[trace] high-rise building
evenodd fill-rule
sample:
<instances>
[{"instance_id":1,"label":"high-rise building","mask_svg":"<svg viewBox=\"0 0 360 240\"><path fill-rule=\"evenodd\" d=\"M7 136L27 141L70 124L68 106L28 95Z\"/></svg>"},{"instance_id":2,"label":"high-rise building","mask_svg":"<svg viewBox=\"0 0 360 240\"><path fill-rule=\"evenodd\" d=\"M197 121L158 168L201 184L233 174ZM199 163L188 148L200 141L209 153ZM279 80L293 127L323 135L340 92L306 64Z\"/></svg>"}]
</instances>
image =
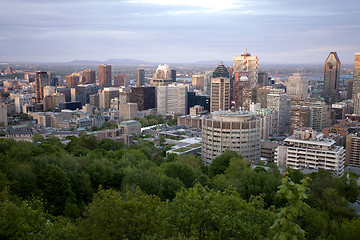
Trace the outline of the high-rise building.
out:
<instances>
[{"instance_id":1,"label":"high-rise building","mask_svg":"<svg viewBox=\"0 0 360 240\"><path fill-rule=\"evenodd\" d=\"M323 101L310 101L312 100L308 101L306 105L310 107L311 107L311 123L310 127L314 130L317 131L321 131L328 126L327 116L328 108L327 104Z\"/></svg>"},{"instance_id":2,"label":"high-rise building","mask_svg":"<svg viewBox=\"0 0 360 240\"><path fill-rule=\"evenodd\" d=\"M79 83L79 76L72 75L68 75L67 77L66 75L66 86L70 88L76 88L76 87Z\"/></svg>"},{"instance_id":3,"label":"high-rise building","mask_svg":"<svg viewBox=\"0 0 360 240\"><path fill-rule=\"evenodd\" d=\"M293 106L295 107L291 107L289 115L289 134L292 135L295 129L296 130L302 128L306 128L310 127L310 120L311 112L311 108L307 106Z\"/></svg>"},{"instance_id":4,"label":"high-rise building","mask_svg":"<svg viewBox=\"0 0 360 240\"><path fill-rule=\"evenodd\" d=\"M293 75L289 77L286 86L287 96L292 99L294 98L301 99L307 99L309 96L308 85L308 81L306 77L301 75L300 73L294 73Z\"/></svg>"},{"instance_id":5,"label":"high-rise building","mask_svg":"<svg viewBox=\"0 0 360 240\"><path fill-rule=\"evenodd\" d=\"M322 96L326 99L339 99L339 91L340 71L341 63L339 58L336 52L330 52L330 53L325 62L324 67L324 83L323 87Z\"/></svg>"},{"instance_id":6,"label":"high-rise building","mask_svg":"<svg viewBox=\"0 0 360 240\"><path fill-rule=\"evenodd\" d=\"M250 87L254 87L257 83L258 79L258 75L259 59L257 56L253 56L249 53L246 52L241 54L241 56L234 56L234 73L236 72L243 73L247 73L247 76L250 82Z\"/></svg>"},{"instance_id":7,"label":"high-rise building","mask_svg":"<svg viewBox=\"0 0 360 240\"><path fill-rule=\"evenodd\" d=\"M88 69L90 70L84 70L83 73L83 83L90 84L95 84L96 82L96 72L94 70Z\"/></svg>"},{"instance_id":8,"label":"high-rise building","mask_svg":"<svg viewBox=\"0 0 360 240\"><path fill-rule=\"evenodd\" d=\"M244 100L243 96L244 90L244 89L249 88L250 88L250 82L246 76L241 76L237 71L234 75L234 78L232 90L232 103L237 111L238 109L243 106Z\"/></svg>"},{"instance_id":9,"label":"high-rise building","mask_svg":"<svg viewBox=\"0 0 360 240\"><path fill-rule=\"evenodd\" d=\"M358 130L357 132L350 134L347 136L346 137L346 155L345 160L346 164L347 164L354 167L360 167L360 133Z\"/></svg>"},{"instance_id":10,"label":"high-rise building","mask_svg":"<svg viewBox=\"0 0 360 240\"><path fill-rule=\"evenodd\" d=\"M171 70L171 76L172 82L176 82L176 70Z\"/></svg>"},{"instance_id":11,"label":"high-rise building","mask_svg":"<svg viewBox=\"0 0 360 240\"><path fill-rule=\"evenodd\" d=\"M0 126L6 126L8 125L7 110L7 106L5 102L0 102Z\"/></svg>"},{"instance_id":12,"label":"high-rise building","mask_svg":"<svg viewBox=\"0 0 360 240\"><path fill-rule=\"evenodd\" d=\"M130 102L139 104L138 105L138 110L141 111L147 110L149 109L156 108L156 95L155 91L156 91L155 87L132 87L130 91Z\"/></svg>"},{"instance_id":13,"label":"high-rise building","mask_svg":"<svg viewBox=\"0 0 360 240\"><path fill-rule=\"evenodd\" d=\"M193 75L192 78L192 83L193 89L203 91L204 89L204 76L202 75Z\"/></svg>"},{"instance_id":14,"label":"high-rise building","mask_svg":"<svg viewBox=\"0 0 360 240\"><path fill-rule=\"evenodd\" d=\"M213 73L213 77L211 79L211 97L210 112L212 112L222 110L226 110L230 109L231 93L230 94L231 88L231 83L228 70L225 67L222 62L220 62L217 67L214 71Z\"/></svg>"},{"instance_id":15,"label":"high-rise building","mask_svg":"<svg viewBox=\"0 0 360 240\"><path fill-rule=\"evenodd\" d=\"M352 94L353 92L353 97L354 97L358 94L356 93L360 93L360 53L355 53L354 69L353 76L353 89Z\"/></svg>"},{"instance_id":16,"label":"high-rise building","mask_svg":"<svg viewBox=\"0 0 360 240\"><path fill-rule=\"evenodd\" d=\"M141 68L138 68L137 71L137 84L135 84L139 87L143 86L144 84L145 86L145 69Z\"/></svg>"},{"instance_id":17,"label":"high-rise building","mask_svg":"<svg viewBox=\"0 0 360 240\"><path fill-rule=\"evenodd\" d=\"M49 76L47 72L36 72L35 77L35 87L36 97L36 101L38 101L38 102L44 98L44 93L43 88L50 85Z\"/></svg>"},{"instance_id":18,"label":"high-rise building","mask_svg":"<svg viewBox=\"0 0 360 240\"><path fill-rule=\"evenodd\" d=\"M81 102L82 107L83 106L90 102L90 96L98 93L99 87L98 85L94 84L80 84L82 85L78 85L75 89L75 97L74 101L78 101Z\"/></svg>"},{"instance_id":19,"label":"high-rise building","mask_svg":"<svg viewBox=\"0 0 360 240\"><path fill-rule=\"evenodd\" d=\"M204 94L206 95L210 95L211 93L211 82L212 72L206 72L204 76Z\"/></svg>"},{"instance_id":20,"label":"high-rise building","mask_svg":"<svg viewBox=\"0 0 360 240\"><path fill-rule=\"evenodd\" d=\"M258 79L257 83L261 86L268 86L269 84L269 78L268 73L263 72L259 72L258 75Z\"/></svg>"},{"instance_id":21,"label":"high-rise building","mask_svg":"<svg viewBox=\"0 0 360 240\"><path fill-rule=\"evenodd\" d=\"M346 94L347 92L346 97L346 99L352 99L353 94L352 90L353 92L353 79L348 79L347 81Z\"/></svg>"},{"instance_id":22,"label":"high-rise building","mask_svg":"<svg viewBox=\"0 0 360 240\"><path fill-rule=\"evenodd\" d=\"M127 87L130 85L130 80L129 76L128 76L125 74L116 74L114 77L114 82L113 86L118 87L122 86Z\"/></svg>"},{"instance_id":23,"label":"high-rise building","mask_svg":"<svg viewBox=\"0 0 360 240\"><path fill-rule=\"evenodd\" d=\"M359 115L360 117L360 93L357 94L357 95L353 97L353 111L355 115Z\"/></svg>"},{"instance_id":24,"label":"high-rise building","mask_svg":"<svg viewBox=\"0 0 360 240\"><path fill-rule=\"evenodd\" d=\"M103 86L104 87L111 87L112 85L111 65L107 65L103 64L98 66L99 76L99 85Z\"/></svg>"},{"instance_id":25,"label":"high-rise building","mask_svg":"<svg viewBox=\"0 0 360 240\"><path fill-rule=\"evenodd\" d=\"M227 150L233 150L240 154L245 161L257 162L260 158L260 151L261 131L260 118L255 115L254 113L245 111L216 111L205 117L202 121L202 160L204 164L210 164L212 160L223 153Z\"/></svg>"},{"instance_id":26,"label":"high-rise building","mask_svg":"<svg viewBox=\"0 0 360 240\"><path fill-rule=\"evenodd\" d=\"M256 103L257 93L256 88L247 88L243 89L243 99L242 106L244 109L249 111L250 110L250 106L252 103Z\"/></svg>"},{"instance_id":27,"label":"high-rise building","mask_svg":"<svg viewBox=\"0 0 360 240\"><path fill-rule=\"evenodd\" d=\"M286 127L287 105L287 99L286 94L283 89L271 89L269 94L268 95L267 104L267 108L271 110L273 114L273 129L275 134L279 134L287 132L286 131Z\"/></svg>"},{"instance_id":28,"label":"high-rise building","mask_svg":"<svg viewBox=\"0 0 360 240\"><path fill-rule=\"evenodd\" d=\"M295 130L293 135L284 140L284 146L280 146L276 149L275 158L278 166L282 168L290 167L291 169L300 170L306 169L315 170L321 169L331 171L335 176L341 177L344 171L345 155L345 149L341 146L337 146L335 140L324 138L322 133L315 132L312 130L304 129L302 130Z\"/></svg>"},{"instance_id":29,"label":"high-rise building","mask_svg":"<svg viewBox=\"0 0 360 240\"><path fill-rule=\"evenodd\" d=\"M111 87L107 88L105 88L100 92L99 93L99 106L105 109L109 109L110 107L110 105L111 99L118 98L119 98L119 88Z\"/></svg>"},{"instance_id":30,"label":"high-rise building","mask_svg":"<svg viewBox=\"0 0 360 240\"><path fill-rule=\"evenodd\" d=\"M172 71L168 65L167 64L161 65L163 64L160 64L157 69L151 81L151 85L156 86L164 86L172 83L173 81L172 76L173 78ZM175 76L176 78L176 73Z\"/></svg>"},{"instance_id":31,"label":"high-rise building","mask_svg":"<svg viewBox=\"0 0 360 240\"><path fill-rule=\"evenodd\" d=\"M179 84L177 85L173 85L159 86L156 88L157 106L157 111L158 113L163 115L168 114L173 114L186 115L187 113L187 88L185 85Z\"/></svg>"}]
</instances>

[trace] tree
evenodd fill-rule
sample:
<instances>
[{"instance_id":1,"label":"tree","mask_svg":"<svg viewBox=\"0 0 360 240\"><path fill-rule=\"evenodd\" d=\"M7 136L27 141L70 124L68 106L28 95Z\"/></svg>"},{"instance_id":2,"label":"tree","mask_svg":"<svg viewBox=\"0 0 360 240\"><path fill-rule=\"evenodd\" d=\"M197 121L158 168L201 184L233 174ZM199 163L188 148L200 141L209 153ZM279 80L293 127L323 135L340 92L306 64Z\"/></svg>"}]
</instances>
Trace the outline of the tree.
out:
<instances>
[{"instance_id":1,"label":"tree","mask_svg":"<svg viewBox=\"0 0 360 240\"><path fill-rule=\"evenodd\" d=\"M209 167L209 171L210 177L212 177L219 174L223 174L229 165L230 161L230 159L234 157L237 158L243 158L239 156L237 152L227 150L222 154L214 159L211 163Z\"/></svg>"},{"instance_id":2,"label":"tree","mask_svg":"<svg viewBox=\"0 0 360 240\"><path fill-rule=\"evenodd\" d=\"M301 185L295 183L288 177L288 173L286 171L285 176L282 180L282 184L279 188L277 194L279 198L286 199L287 203L277 214L274 222L270 229L273 235L273 240L284 240L291 239L295 240L300 239L304 239L305 235L305 231L296 223L298 217L302 216L304 211L309 207L304 201L307 197L306 191L308 183L306 179L301 180Z\"/></svg>"}]
</instances>

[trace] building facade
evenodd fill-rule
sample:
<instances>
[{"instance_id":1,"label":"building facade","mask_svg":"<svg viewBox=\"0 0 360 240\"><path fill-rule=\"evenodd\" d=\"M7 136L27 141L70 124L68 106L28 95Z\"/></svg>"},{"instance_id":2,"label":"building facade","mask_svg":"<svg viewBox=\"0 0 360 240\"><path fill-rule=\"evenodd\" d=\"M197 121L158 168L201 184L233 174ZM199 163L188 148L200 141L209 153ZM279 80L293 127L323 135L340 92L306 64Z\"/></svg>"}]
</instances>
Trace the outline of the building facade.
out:
<instances>
[{"instance_id":1,"label":"building facade","mask_svg":"<svg viewBox=\"0 0 360 240\"><path fill-rule=\"evenodd\" d=\"M179 84L177 85L172 85L160 86L156 87L157 105L157 112L162 115L171 114L186 115L187 113L187 87L183 85Z\"/></svg>"},{"instance_id":2,"label":"building facade","mask_svg":"<svg viewBox=\"0 0 360 240\"><path fill-rule=\"evenodd\" d=\"M204 164L210 164L212 160L223 153L227 150L233 150L240 154L244 160L254 162L256 163L260 158L260 149L261 133L260 118L253 113L245 111L217 111L209 115L202 120L202 160Z\"/></svg>"},{"instance_id":3,"label":"building facade","mask_svg":"<svg viewBox=\"0 0 360 240\"><path fill-rule=\"evenodd\" d=\"M355 53L354 69L353 76L353 89L352 93L354 98L359 92L360 94L360 53Z\"/></svg>"},{"instance_id":4,"label":"building facade","mask_svg":"<svg viewBox=\"0 0 360 240\"><path fill-rule=\"evenodd\" d=\"M111 65L102 64L104 65L98 65L99 77L99 85L103 86L104 87L111 87L112 85Z\"/></svg>"},{"instance_id":5,"label":"building facade","mask_svg":"<svg viewBox=\"0 0 360 240\"><path fill-rule=\"evenodd\" d=\"M145 69L142 68L138 68L137 71L137 79L136 84L139 88L140 87L145 85Z\"/></svg>"},{"instance_id":6,"label":"building facade","mask_svg":"<svg viewBox=\"0 0 360 240\"><path fill-rule=\"evenodd\" d=\"M339 88L341 64L340 60L336 52L330 52L330 53L325 62L324 67L324 82L322 96L326 99L339 99Z\"/></svg>"},{"instance_id":7,"label":"building facade","mask_svg":"<svg viewBox=\"0 0 360 240\"><path fill-rule=\"evenodd\" d=\"M234 61L233 65L234 69L234 73L236 72L243 73L247 73L247 76L250 82L250 87L254 87L257 83L258 79L258 75L259 59L257 56L253 56L249 53L246 52L241 54L241 56L234 56Z\"/></svg>"}]
</instances>

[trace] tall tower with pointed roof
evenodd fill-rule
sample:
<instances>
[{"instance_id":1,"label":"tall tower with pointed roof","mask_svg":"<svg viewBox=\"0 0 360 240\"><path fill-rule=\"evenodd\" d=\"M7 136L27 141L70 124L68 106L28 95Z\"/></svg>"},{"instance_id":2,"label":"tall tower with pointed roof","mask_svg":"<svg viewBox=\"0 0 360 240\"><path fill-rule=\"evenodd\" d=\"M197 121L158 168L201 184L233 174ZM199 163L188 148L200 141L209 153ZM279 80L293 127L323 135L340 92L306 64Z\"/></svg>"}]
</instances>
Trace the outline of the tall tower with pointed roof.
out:
<instances>
[{"instance_id":1,"label":"tall tower with pointed roof","mask_svg":"<svg viewBox=\"0 0 360 240\"><path fill-rule=\"evenodd\" d=\"M339 99L339 91L340 71L341 63L338 56L336 52L330 52L330 53L327 58L324 65L324 83L323 87L322 96L326 99Z\"/></svg>"}]
</instances>

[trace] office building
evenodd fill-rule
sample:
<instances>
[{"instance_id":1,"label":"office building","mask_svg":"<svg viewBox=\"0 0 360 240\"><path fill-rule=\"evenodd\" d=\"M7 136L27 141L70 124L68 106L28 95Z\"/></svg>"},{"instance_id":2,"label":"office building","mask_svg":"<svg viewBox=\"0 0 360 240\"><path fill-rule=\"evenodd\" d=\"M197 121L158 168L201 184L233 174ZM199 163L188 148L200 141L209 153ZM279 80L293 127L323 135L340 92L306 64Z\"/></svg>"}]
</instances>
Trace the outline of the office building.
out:
<instances>
[{"instance_id":1,"label":"office building","mask_svg":"<svg viewBox=\"0 0 360 240\"><path fill-rule=\"evenodd\" d=\"M288 102L285 91L282 89L271 89L269 94L268 95L267 104L267 108L272 111L273 115L273 128L274 134L278 134L285 133L286 131L286 125L288 112L286 111L290 110L287 108Z\"/></svg>"},{"instance_id":2,"label":"office building","mask_svg":"<svg viewBox=\"0 0 360 240\"><path fill-rule=\"evenodd\" d=\"M72 89L73 93L75 93L75 99L74 97L72 101L80 101L82 106L87 105L85 104L90 103L90 96L98 93L99 87L98 85L94 84L81 84L76 87L77 88Z\"/></svg>"},{"instance_id":3,"label":"office building","mask_svg":"<svg viewBox=\"0 0 360 240\"><path fill-rule=\"evenodd\" d=\"M130 77L125 74L115 74L114 78L114 82L113 86L116 87L120 87L120 86L124 87L128 87L130 84Z\"/></svg>"},{"instance_id":4,"label":"office building","mask_svg":"<svg viewBox=\"0 0 360 240\"><path fill-rule=\"evenodd\" d=\"M118 98L119 98L119 88L111 87L107 88L105 88L99 92L99 107L101 107L105 109L109 109L110 107L110 105L111 99Z\"/></svg>"},{"instance_id":5,"label":"office building","mask_svg":"<svg viewBox=\"0 0 360 240\"><path fill-rule=\"evenodd\" d=\"M258 85L263 86L268 86L269 84L269 78L268 73L263 72L259 72L258 75L258 82L257 80Z\"/></svg>"},{"instance_id":6,"label":"office building","mask_svg":"<svg viewBox=\"0 0 360 240\"><path fill-rule=\"evenodd\" d=\"M231 87L231 82L229 76L229 72L225 67L222 62L220 62L217 67L214 71L213 73L213 77L211 79L211 92L210 101L211 99L210 110L212 112L222 110L226 110L230 109L231 93L230 95Z\"/></svg>"},{"instance_id":7,"label":"office building","mask_svg":"<svg viewBox=\"0 0 360 240\"><path fill-rule=\"evenodd\" d=\"M91 69L87 70L84 70L83 73L83 79L82 77L83 83L88 84L95 84L96 82L96 72L94 70L90 70Z\"/></svg>"},{"instance_id":8,"label":"office building","mask_svg":"<svg viewBox=\"0 0 360 240\"><path fill-rule=\"evenodd\" d=\"M67 76L66 77L66 86L69 88L76 88L76 87L79 83L79 76L73 75L69 75Z\"/></svg>"},{"instance_id":9,"label":"office building","mask_svg":"<svg viewBox=\"0 0 360 240\"><path fill-rule=\"evenodd\" d=\"M205 117L202 121L202 160L204 164L210 164L212 160L223 153L227 150L231 150L235 151L241 155L245 161L249 161L256 163L260 158L260 149L261 133L260 118L255 115L254 113L245 111L216 111Z\"/></svg>"},{"instance_id":10,"label":"office building","mask_svg":"<svg viewBox=\"0 0 360 240\"><path fill-rule=\"evenodd\" d=\"M301 130L295 130L293 135L284 140L284 146L280 146L276 149L275 158L278 166L282 168L290 167L291 169L300 170L313 170L315 171L321 169L331 171L336 176L341 177L344 171L345 155L345 149L341 146L337 146L334 140L326 138L324 138L322 133L319 133L312 130L303 129Z\"/></svg>"},{"instance_id":11,"label":"office building","mask_svg":"<svg viewBox=\"0 0 360 240\"><path fill-rule=\"evenodd\" d=\"M99 76L99 85L105 87L111 87L112 85L111 65L107 65L103 64L98 66Z\"/></svg>"},{"instance_id":12,"label":"office building","mask_svg":"<svg viewBox=\"0 0 360 240\"><path fill-rule=\"evenodd\" d=\"M244 89L249 89L250 87L250 82L246 76L242 76L238 73L236 72L234 76L234 78L232 90L232 103L237 111L239 108L243 106L244 102Z\"/></svg>"},{"instance_id":13,"label":"office building","mask_svg":"<svg viewBox=\"0 0 360 240\"><path fill-rule=\"evenodd\" d=\"M189 113L190 108L195 106L197 105L199 105L205 108L203 109L208 112L210 111L210 96L204 95L197 95L196 92L189 91L187 94L188 94L188 103L187 110Z\"/></svg>"},{"instance_id":14,"label":"office building","mask_svg":"<svg viewBox=\"0 0 360 240\"><path fill-rule=\"evenodd\" d=\"M44 94L43 89L45 86L49 86L50 84L49 76L47 72L36 72L35 77L35 83L36 101L38 102L44 98Z\"/></svg>"},{"instance_id":15,"label":"office building","mask_svg":"<svg viewBox=\"0 0 360 240\"><path fill-rule=\"evenodd\" d=\"M295 107L291 107L289 115L289 134L292 135L294 131L294 130L302 128L309 128L311 124L310 122L311 112L311 108L307 106L293 106Z\"/></svg>"},{"instance_id":16,"label":"office building","mask_svg":"<svg viewBox=\"0 0 360 240\"><path fill-rule=\"evenodd\" d=\"M151 85L154 86L164 86L172 83L173 81L173 75L172 71L167 64L161 65L163 64L160 64L157 69L151 81ZM176 72L175 74L175 79L176 77Z\"/></svg>"},{"instance_id":17,"label":"office building","mask_svg":"<svg viewBox=\"0 0 360 240\"><path fill-rule=\"evenodd\" d=\"M257 56L253 56L249 53L246 52L241 54L241 56L234 56L234 64L233 62L234 68L234 73L237 72L245 74L247 74L243 76L247 76L250 82L250 87L254 87L257 83L258 79L258 75L259 59Z\"/></svg>"},{"instance_id":18,"label":"office building","mask_svg":"<svg viewBox=\"0 0 360 240\"><path fill-rule=\"evenodd\" d=\"M169 114L186 115L187 113L187 87L181 84L176 85L158 86L156 89L157 95L156 93L157 99L157 112L160 114L164 115Z\"/></svg>"},{"instance_id":19,"label":"office building","mask_svg":"<svg viewBox=\"0 0 360 240\"><path fill-rule=\"evenodd\" d=\"M145 85L145 69L141 68L138 68L137 71L137 80L136 84L139 88L140 87Z\"/></svg>"},{"instance_id":20,"label":"office building","mask_svg":"<svg viewBox=\"0 0 360 240\"><path fill-rule=\"evenodd\" d=\"M358 130L357 132L350 134L346 136L346 154L345 161L347 165L360 168L360 133Z\"/></svg>"},{"instance_id":21,"label":"office building","mask_svg":"<svg viewBox=\"0 0 360 240\"><path fill-rule=\"evenodd\" d=\"M323 87L322 96L323 97L328 100L339 99L339 87L340 77L341 63L338 56L336 52L330 52L330 53L325 62L324 67L324 83Z\"/></svg>"},{"instance_id":22,"label":"office building","mask_svg":"<svg viewBox=\"0 0 360 240\"><path fill-rule=\"evenodd\" d=\"M360 94L360 53L355 53L354 69L353 76L353 89L352 93L354 98L359 92Z\"/></svg>"},{"instance_id":23,"label":"office building","mask_svg":"<svg viewBox=\"0 0 360 240\"><path fill-rule=\"evenodd\" d=\"M353 102L353 111L355 115L359 115L360 117L360 93L358 93L355 97L354 95Z\"/></svg>"},{"instance_id":24,"label":"office building","mask_svg":"<svg viewBox=\"0 0 360 240\"><path fill-rule=\"evenodd\" d=\"M286 85L286 89L287 97L291 99L305 99L309 98L308 82L307 78L299 73L294 73L293 75L289 77Z\"/></svg>"},{"instance_id":25,"label":"office building","mask_svg":"<svg viewBox=\"0 0 360 240\"><path fill-rule=\"evenodd\" d=\"M156 91L155 87L132 87L130 91L130 102L133 103L137 103L138 105L138 110L141 111L156 108L156 95L155 91Z\"/></svg>"},{"instance_id":26,"label":"office building","mask_svg":"<svg viewBox=\"0 0 360 240\"><path fill-rule=\"evenodd\" d=\"M192 86L194 90L198 90L203 91L204 89L204 76L202 75L193 75L192 78Z\"/></svg>"},{"instance_id":27,"label":"office building","mask_svg":"<svg viewBox=\"0 0 360 240\"><path fill-rule=\"evenodd\" d=\"M6 126L8 125L7 110L7 106L5 102L0 102L0 126Z\"/></svg>"},{"instance_id":28,"label":"office building","mask_svg":"<svg viewBox=\"0 0 360 240\"><path fill-rule=\"evenodd\" d=\"M321 131L325 128L328 127L327 115L328 113L328 108L327 104L323 101L312 101L310 100L305 104L311 108L311 123L310 127L314 130L317 131Z\"/></svg>"},{"instance_id":29,"label":"office building","mask_svg":"<svg viewBox=\"0 0 360 240\"><path fill-rule=\"evenodd\" d=\"M206 72L204 75L204 93L205 95L209 95L210 97L211 91L211 82L212 72Z\"/></svg>"},{"instance_id":30,"label":"office building","mask_svg":"<svg viewBox=\"0 0 360 240\"><path fill-rule=\"evenodd\" d=\"M353 95L353 79L349 79L347 80L346 95L346 99L352 99Z\"/></svg>"}]
</instances>

